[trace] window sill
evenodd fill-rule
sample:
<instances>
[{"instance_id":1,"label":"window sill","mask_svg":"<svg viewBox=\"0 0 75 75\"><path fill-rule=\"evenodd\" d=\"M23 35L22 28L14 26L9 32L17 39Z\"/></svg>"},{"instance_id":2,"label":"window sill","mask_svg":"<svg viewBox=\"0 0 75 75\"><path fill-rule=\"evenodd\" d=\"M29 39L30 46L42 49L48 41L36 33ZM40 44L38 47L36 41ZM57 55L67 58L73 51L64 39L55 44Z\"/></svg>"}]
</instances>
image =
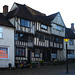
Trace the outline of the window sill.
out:
<instances>
[{"instance_id":1,"label":"window sill","mask_svg":"<svg viewBox=\"0 0 75 75\"><path fill-rule=\"evenodd\" d=\"M9 58L0 58L0 60L9 60Z\"/></svg>"},{"instance_id":2,"label":"window sill","mask_svg":"<svg viewBox=\"0 0 75 75\"><path fill-rule=\"evenodd\" d=\"M32 27L30 27L22 26L21 24L21 27L30 28Z\"/></svg>"}]
</instances>

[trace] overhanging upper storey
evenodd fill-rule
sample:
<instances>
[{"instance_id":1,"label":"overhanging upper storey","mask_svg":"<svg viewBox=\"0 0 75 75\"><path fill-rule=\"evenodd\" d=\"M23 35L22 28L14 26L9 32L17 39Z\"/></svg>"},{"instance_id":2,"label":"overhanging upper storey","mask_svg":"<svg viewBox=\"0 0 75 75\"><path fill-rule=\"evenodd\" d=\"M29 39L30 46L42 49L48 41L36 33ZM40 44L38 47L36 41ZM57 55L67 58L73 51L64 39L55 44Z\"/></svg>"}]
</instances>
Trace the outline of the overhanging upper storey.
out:
<instances>
[{"instance_id":1,"label":"overhanging upper storey","mask_svg":"<svg viewBox=\"0 0 75 75\"><path fill-rule=\"evenodd\" d=\"M58 36L65 37L65 25L59 12L54 14L53 14L49 16L48 15L48 20L50 23L52 27L51 30L51 34L57 35Z\"/></svg>"}]
</instances>

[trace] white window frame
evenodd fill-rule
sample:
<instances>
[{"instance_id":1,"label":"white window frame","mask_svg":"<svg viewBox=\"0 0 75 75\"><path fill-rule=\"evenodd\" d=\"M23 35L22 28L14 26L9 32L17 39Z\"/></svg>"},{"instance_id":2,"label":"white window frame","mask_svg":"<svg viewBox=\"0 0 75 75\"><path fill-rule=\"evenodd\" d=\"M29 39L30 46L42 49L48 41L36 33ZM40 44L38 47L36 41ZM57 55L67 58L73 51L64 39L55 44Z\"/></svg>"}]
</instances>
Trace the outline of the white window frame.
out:
<instances>
[{"instance_id":1,"label":"white window frame","mask_svg":"<svg viewBox=\"0 0 75 75\"><path fill-rule=\"evenodd\" d=\"M7 48L8 49L8 58L0 58L0 59L9 59L9 48L8 47L2 47L2 48ZM1 47L1 46L0 46Z\"/></svg>"},{"instance_id":2,"label":"white window frame","mask_svg":"<svg viewBox=\"0 0 75 75\"><path fill-rule=\"evenodd\" d=\"M0 27L1 29L0 33L1 35L0 39L1 38L3 38L3 29L4 28Z\"/></svg>"}]
</instances>

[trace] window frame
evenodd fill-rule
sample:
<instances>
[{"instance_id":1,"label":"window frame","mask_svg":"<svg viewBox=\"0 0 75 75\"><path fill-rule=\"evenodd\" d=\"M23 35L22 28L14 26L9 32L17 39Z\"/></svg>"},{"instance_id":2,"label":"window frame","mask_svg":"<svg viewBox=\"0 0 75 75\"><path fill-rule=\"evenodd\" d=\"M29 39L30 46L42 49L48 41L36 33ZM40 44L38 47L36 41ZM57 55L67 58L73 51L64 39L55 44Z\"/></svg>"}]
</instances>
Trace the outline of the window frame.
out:
<instances>
[{"instance_id":1,"label":"window frame","mask_svg":"<svg viewBox=\"0 0 75 75\"><path fill-rule=\"evenodd\" d=\"M56 30L60 31L64 31L64 27L57 25L56 26Z\"/></svg>"},{"instance_id":2,"label":"window frame","mask_svg":"<svg viewBox=\"0 0 75 75\"><path fill-rule=\"evenodd\" d=\"M9 48L7 47L1 47L3 48L7 48L8 50L8 58L0 58L1 59L9 59Z\"/></svg>"},{"instance_id":3,"label":"window frame","mask_svg":"<svg viewBox=\"0 0 75 75\"><path fill-rule=\"evenodd\" d=\"M27 20L21 18L20 21L20 25L27 28L31 28L31 22ZM22 25L22 21L21 23L22 19L24 21L24 25Z\"/></svg>"},{"instance_id":4,"label":"window frame","mask_svg":"<svg viewBox=\"0 0 75 75\"><path fill-rule=\"evenodd\" d=\"M41 58L40 57L40 49L35 49L34 56L36 58ZM39 52L36 52L36 50L39 50ZM39 56L37 57L36 56L37 53Z\"/></svg>"},{"instance_id":5,"label":"window frame","mask_svg":"<svg viewBox=\"0 0 75 75\"><path fill-rule=\"evenodd\" d=\"M41 24L41 29L47 30L48 28L46 25ZM42 26L42 25L47 27L46 29L43 27Z\"/></svg>"},{"instance_id":6,"label":"window frame","mask_svg":"<svg viewBox=\"0 0 75 75\"><path fill-rule=\"evenodd\" d=\"M39 41L44 42L45 40L45 35L43 34L39 34ZM41 37L42 36L44 37Z\"/></svg>"},{"instance_id":7,"label":"window frame","mask_svg":"<svg viewBox=\"0 0 75 75\"><path fill-rule=\"evenodd\" d=\"M16 47L16 49L15 56L18 57L26 57L26 49L22 47ZM19 54L17 56L17 50L18 48L18 52ZM22 55L23 49L24 51L24 55ZM21 51L21 56L20 53L20 49Z\"/></svg>"}]
</instances>

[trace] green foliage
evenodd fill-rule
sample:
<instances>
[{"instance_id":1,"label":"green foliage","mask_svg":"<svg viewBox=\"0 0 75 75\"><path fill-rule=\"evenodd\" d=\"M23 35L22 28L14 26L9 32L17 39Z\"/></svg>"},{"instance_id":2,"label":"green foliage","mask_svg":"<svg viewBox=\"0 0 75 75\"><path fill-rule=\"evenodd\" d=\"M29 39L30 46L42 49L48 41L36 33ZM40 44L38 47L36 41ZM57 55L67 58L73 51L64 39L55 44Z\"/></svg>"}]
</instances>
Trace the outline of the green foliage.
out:
<instances>
[{"instance_id":1,"label":"green foliage","mask_svg":"<svg viewBox=\"0 0 75 75\"><path fill-rule=\"evenodd\" d=\"M44 60L40 60L42 61L39 61L40 65L43 65L44 64Z\"/></svg>"}]
</instances>

